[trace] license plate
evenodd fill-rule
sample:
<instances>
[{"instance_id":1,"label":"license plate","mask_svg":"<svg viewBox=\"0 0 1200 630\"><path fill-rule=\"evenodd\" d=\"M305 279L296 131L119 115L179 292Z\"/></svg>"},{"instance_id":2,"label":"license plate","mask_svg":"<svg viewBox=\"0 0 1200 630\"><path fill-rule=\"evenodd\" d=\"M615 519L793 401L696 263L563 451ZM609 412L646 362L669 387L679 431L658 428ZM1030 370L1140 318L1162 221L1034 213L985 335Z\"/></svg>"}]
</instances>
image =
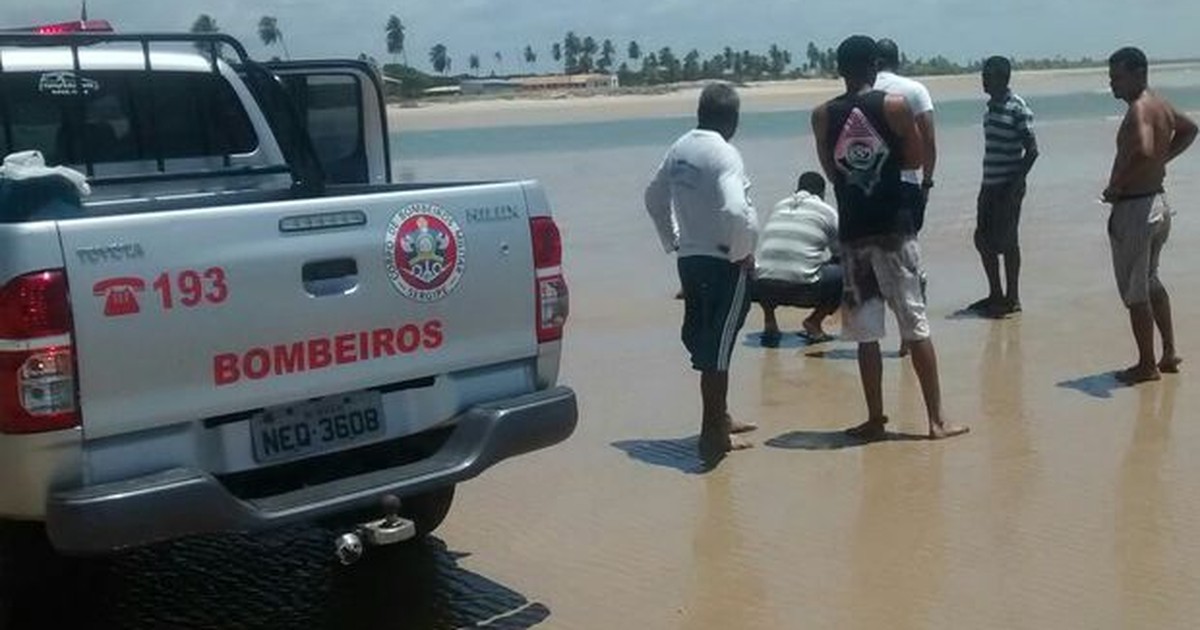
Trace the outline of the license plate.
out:
<instances>
[{"instance_id":1,"label":"license plate","mask_svg":"<svg viewBox=\"0 0 1200 630\"><path fill-rule=\"evenodd\" d=\"M385 424L379 392L366 391L327 397L317 400L270 408L251 418L252 440L255 460L261 463L295 459L322 452L339 450L349 445L370 442L385 434Z\"/></svg>"}]
</instances>

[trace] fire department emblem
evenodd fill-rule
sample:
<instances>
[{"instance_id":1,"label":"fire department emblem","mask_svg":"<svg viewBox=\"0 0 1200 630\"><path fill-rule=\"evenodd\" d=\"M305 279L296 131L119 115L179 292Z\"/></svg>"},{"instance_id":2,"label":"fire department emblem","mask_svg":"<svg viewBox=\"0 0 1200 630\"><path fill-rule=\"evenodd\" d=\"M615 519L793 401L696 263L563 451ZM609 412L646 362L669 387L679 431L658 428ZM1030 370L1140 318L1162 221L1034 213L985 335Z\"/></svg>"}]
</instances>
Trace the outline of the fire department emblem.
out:
<instances>
[{"instance_id":1,"label":"fire department emblem","mask_svg":"<svg viewBox=\"0 0 1200 630\"><path fill-rule=\"evenodd\" d=\"M434 204L416 203L405 207L394 215L388 225L385 242L385 265L393 286L406 297L421 302L434 302L447 296L456 288L465 266L464 251L465 242L461 228L450 214Z\"/></svg>"}]
</instances>

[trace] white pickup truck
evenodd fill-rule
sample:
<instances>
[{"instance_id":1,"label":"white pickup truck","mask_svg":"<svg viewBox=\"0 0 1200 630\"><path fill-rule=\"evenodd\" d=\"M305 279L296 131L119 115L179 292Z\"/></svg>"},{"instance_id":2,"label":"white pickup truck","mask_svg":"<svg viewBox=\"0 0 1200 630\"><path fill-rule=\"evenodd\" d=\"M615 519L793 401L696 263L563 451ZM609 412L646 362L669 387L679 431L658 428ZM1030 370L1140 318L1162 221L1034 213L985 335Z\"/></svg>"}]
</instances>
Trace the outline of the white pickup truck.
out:
<instances>
[{"instance_id":1,"label":"white pickup truck","mask_svg":"<svg viewBox=\"0 0 1200 630\"><path fill-rule=\"evenodd\" d=\"M60 554L93 554L204 533L259 530L306 520L345 523L339 552L352 561L364 546L427 534L445 518L455 486L502 460L561 442L573 432L578 414L574 392L556 383L568 298L559 233L542 188L535 182L392 184L387 121L378 78L369 66L350 60L256 64L237 41L224 35L0 34L0 156L30 150L85 174L93 194L74 203L64 179L0 179L0 480L0 553L21 552L21 535L43 531Z\"/></svg>"}]
</instances>

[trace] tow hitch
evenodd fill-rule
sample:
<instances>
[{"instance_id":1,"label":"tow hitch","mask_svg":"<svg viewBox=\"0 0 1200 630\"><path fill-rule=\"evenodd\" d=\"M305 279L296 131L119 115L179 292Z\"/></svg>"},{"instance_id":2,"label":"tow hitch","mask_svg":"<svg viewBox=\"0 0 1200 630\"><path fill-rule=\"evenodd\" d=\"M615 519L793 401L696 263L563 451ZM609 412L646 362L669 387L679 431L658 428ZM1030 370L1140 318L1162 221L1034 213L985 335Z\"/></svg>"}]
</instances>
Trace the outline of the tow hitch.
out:
<instances>
[{"instance_id":1,"label":"tow hitch","mask_svg":"<svg viewBox=\"0 0 1200 630\"><path fill-rule=\"evenodd\" d=\"M400 499L393 495L387 495L381 500L385 516L380 519L359 524L350 531L338 536L335 542L335 553L339 561L344 565L350 565L361 559L367 546L376 546L389 545L412 539L416 534L416 527L414 522L399 516Z\"/></svg>"}]
</instances>

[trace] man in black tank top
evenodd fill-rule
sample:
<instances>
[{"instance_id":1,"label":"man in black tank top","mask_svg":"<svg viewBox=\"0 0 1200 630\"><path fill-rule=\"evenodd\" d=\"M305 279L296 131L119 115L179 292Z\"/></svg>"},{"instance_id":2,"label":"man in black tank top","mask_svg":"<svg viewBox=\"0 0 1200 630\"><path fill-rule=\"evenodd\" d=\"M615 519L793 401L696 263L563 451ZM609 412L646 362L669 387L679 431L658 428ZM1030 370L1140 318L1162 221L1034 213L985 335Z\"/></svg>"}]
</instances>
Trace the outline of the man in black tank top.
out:
<instances>
[{"instance_id":1,"label":"man in black tank top","mask_svg":"<svg viewBox=\"0 0 1200 630\"><path fill-rule=\"evenodd\" d=\"M836 192L845 279L843 307L843 336L858 343L858 363L868 409L868 420L846 432L865 439L885 438L887 418L882 409L882 361L879 343L885 332L885 304L894 311L902 339L908 343L927 409L931 440L963 434L968 428L949 424L943 416L936 356L929 329L921 283L920 253L915 236L925 199L921 185L921 140L905 98L873 90L878 54L874 39L856 34L842 42L837 51L838 69L846 84L846 93L819 106L811 116L819 159Z\"/></svg>"}]
</instances>

